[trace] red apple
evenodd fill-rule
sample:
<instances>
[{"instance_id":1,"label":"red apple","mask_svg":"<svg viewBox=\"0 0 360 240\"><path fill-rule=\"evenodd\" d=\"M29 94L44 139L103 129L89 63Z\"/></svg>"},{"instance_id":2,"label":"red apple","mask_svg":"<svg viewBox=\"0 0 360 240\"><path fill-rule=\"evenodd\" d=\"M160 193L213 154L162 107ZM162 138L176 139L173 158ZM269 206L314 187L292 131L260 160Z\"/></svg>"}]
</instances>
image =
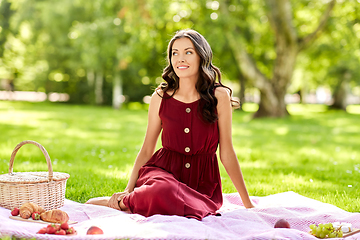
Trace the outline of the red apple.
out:
<instances>
[{"instance_id":1,"label":"red apple","mask_svg":"<svg viewBox=\"0 0 360 240\"><path fill-rule=\"evenodd\" d=\"M274 228L290 228L290 226L289 222L284 219L280 219L275 223Z\"/></svg>"},{"instance_id":2,"label":"red apple","mask_svg":"<svg viewBox=\"0 0 360 240\"><path fill-rule=\"evenodd\" d=\"M87 232L87 236L88 235L103 234L103 230L98 227L94 226L93 226L89 228Z\"/></svg>"}]
</instances>

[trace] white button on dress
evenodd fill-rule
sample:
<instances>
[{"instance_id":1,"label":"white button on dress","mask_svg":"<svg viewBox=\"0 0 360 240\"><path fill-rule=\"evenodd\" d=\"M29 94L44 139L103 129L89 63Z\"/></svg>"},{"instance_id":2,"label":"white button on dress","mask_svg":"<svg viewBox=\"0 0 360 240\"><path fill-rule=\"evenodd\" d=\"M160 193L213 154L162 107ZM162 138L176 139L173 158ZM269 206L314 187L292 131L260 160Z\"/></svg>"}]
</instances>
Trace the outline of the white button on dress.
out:
<instances>
[{"instance_id":1,"label":"white button on dress","mask_svg":"<svg viewBox=\"0 0 360 240\"><path fill-rule=\"evenodd\" d=\"M186 153L190 152L190 148L188 147L186 147L185 150L185 152L188 152Z\"/></svg>"},{"instance_id":2,"label":"white button on dress","mask_svg":"<svg viewBox=\"0 0 360 240\"><path fill-rule=\"evenodd\" d=\"M186 108L186 112L189 113L191 112L191 108Z\"/></svg>"},{"instance_id":3,"label":"white button on dress","mask_svg":"<svg viewBox=\"0 0 360 240\"><path fill-rule=\"evenodd\" d=\"M189 128L185 128L184 131L185 133L189 133L190 131L190 129Z\"/></svg>"},{"instance_id":4,"label":"white button on dress","mask_svg":"<svg viewBox=\"0 0 360 240\"><path fill-rule=\"evenodd\" d=\"M190 166L190 163L186 163L185 166L186 168L190 168L191 164Z\"/></svg>"}]
</instances>

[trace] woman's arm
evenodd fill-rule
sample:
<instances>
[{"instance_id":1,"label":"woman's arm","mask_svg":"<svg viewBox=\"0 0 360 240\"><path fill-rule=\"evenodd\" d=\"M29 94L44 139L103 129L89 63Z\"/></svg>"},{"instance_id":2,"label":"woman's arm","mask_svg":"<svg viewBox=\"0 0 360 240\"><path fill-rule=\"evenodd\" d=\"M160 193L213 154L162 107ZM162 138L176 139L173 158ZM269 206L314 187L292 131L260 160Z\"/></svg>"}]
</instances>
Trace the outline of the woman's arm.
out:
<instances>
[{"instance_id":1,"label":"woman's arm","mask_svg":"<svg viewBox=\"0 0 360 240\"><path fill-rule=\"evenodd\" d=\"M254 207L249 197L240 167L236 154L233 147L232 140L232 109L229 92L226 88L218 87L215 92L215 95L218 101L217 109L218 113L219 139L219 145L220 159L239 194L245 207L250 208Z\"/></svg>"},{"instance_id":2,"label":"woman's arm","mask_svg":"<svg viewBox=\"0 0 360 240\"><path fill-rule=\"evenodd\" d=\"M134 190L138 177L138 173L140 169L151 157L155 151L156 145L159 135L161 131L161 120L159 116L159 111L162 98L155 92L154 92L151 98L148 113L148 123L144 141L142 146L136 158L127 186L124 191L125 192L114 193L112 197L111 197L109 201L108 206L113 208L120 209L118 204L124 196L130 193Z\"/></svg>"},{"instance_id":3,"label":"woman's arm","mask_svg":"<svg viewBox=\"0 0 360 240\"><path fill-rule=\"evenodd\" d=\"M131 192L134 190L136 182L138 178L138 173L140 169L151 157L155 151L156 145L159 135L161 131L161 120L159 116L159 110L162 98L155 92L152 96L151 99L148 112L148 123L144 141L142 147L139 152L136 159L127 187L125 189L126 191Z\"/></svg>"}]
</instances>

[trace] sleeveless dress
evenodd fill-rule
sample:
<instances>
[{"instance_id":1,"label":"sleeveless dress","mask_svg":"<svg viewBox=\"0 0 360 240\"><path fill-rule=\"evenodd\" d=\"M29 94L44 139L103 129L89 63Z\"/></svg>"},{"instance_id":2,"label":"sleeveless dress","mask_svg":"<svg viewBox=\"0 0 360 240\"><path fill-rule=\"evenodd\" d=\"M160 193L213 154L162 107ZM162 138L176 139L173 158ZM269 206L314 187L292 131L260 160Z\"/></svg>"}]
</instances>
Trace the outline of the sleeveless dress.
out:
<instances>
[{"instance_id":1,"label":"sleeveless dress","mask_svg":"<svg viewBox=\"0 0 360 240\"><path fill-rule=\"evenodd\" d=\"M201 99L191 103L184 103L175 99L164 93L164 97L162 100L159 111L159 115L162 122L162 148L155 152L148 162L139 170L139 176L134 190L122 200L132 213L137 213L147 217L156 214L183 216L200 220L207 215L215 215L217 210L222 206L222 193L221 182L216 152L219 140L218 123L208 123L203 120L198 110L202 105Z\"/></svg>"}]
</instances>

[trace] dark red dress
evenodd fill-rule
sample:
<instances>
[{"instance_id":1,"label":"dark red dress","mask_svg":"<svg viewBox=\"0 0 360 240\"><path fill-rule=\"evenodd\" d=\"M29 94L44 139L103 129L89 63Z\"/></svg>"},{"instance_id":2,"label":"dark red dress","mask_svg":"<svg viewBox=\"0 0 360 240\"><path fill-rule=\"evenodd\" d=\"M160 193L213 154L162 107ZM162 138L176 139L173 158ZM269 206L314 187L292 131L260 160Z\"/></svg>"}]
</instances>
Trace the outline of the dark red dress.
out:
<instances>
[{"instance_id":1,"label":"dark red dress","mask_svg":"<svg viewBox=\"0 0 360 240\"><path fill-rule=\"evenodd\" d=\"M201 100L190 103L184 103L171 97L165 93L161 103L159 113L162 123L162 143L163 147L157 151L145 165L139 171L139 176L134 191L129 195L124 198L123 202L129 208L132 213L137 213L147 217L155 214L172 215L176 215L199 219L211 214L215 214L222 204L222 194L221 183L216 152L219 140L218 123L216 122L212 124L206 122L201 118L198 108L201 107Z\"/></svg>"}]
</instances>

